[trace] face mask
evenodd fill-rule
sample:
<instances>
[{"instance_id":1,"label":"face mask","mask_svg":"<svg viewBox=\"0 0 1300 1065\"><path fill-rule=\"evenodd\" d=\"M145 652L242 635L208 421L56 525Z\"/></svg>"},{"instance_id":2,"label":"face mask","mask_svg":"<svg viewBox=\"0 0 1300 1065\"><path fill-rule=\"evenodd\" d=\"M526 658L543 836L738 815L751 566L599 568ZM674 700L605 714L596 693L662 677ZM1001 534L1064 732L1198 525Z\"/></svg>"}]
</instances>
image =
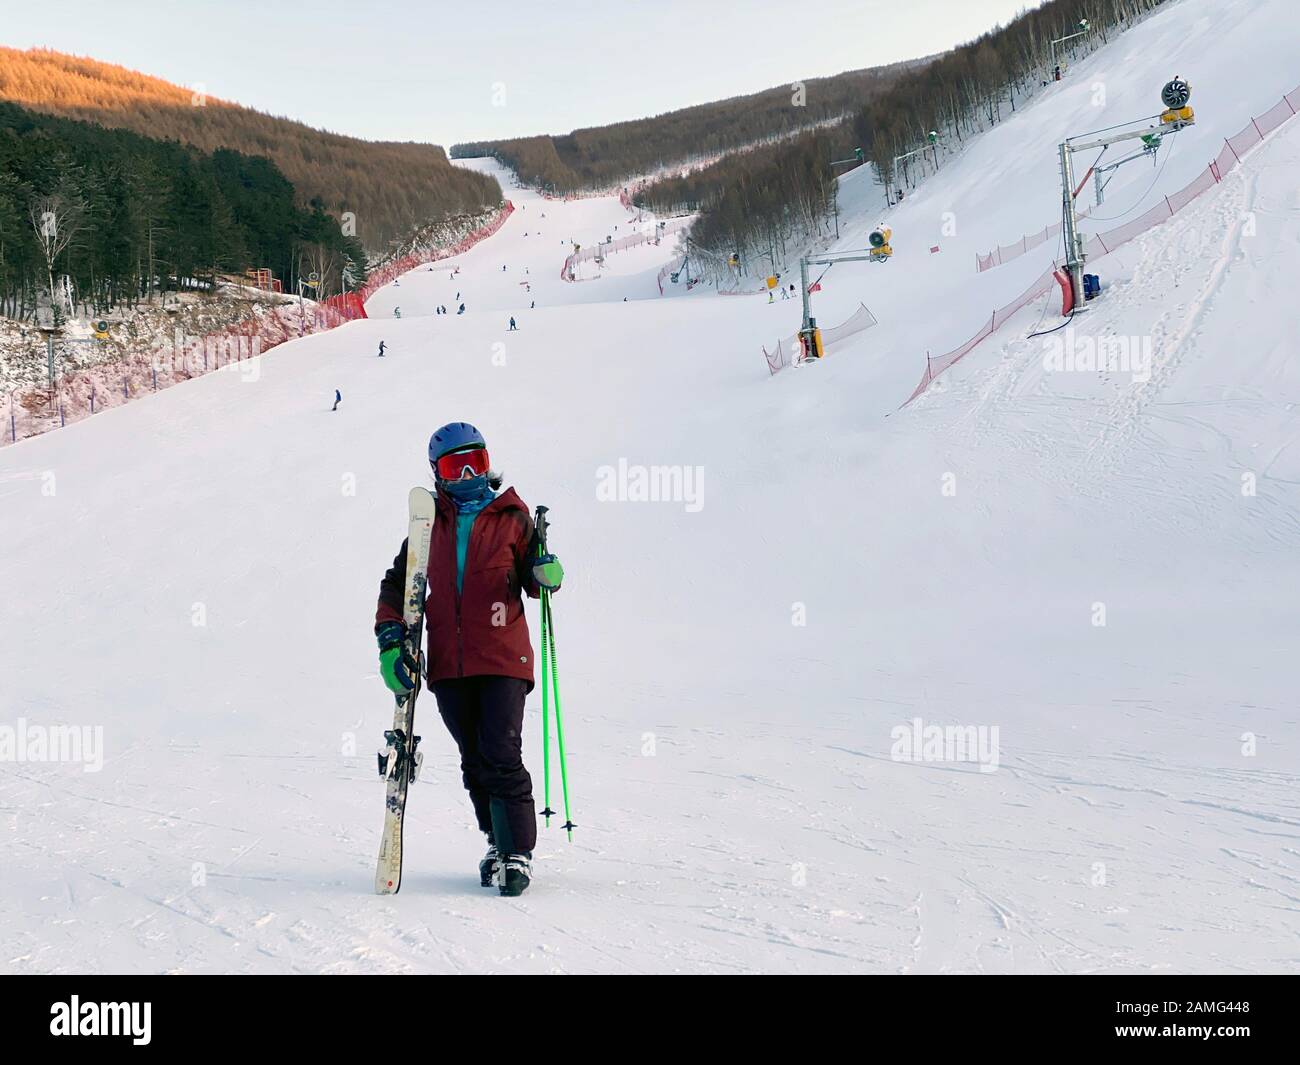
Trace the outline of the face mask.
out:
<instances>
[{"instance_id":1,"label":"face mask","mask_svg":"<svg viewBox=\"0 0 1300 1065\"><path fill-rule=\"evenodd\" d=\"M487 474L450 482L441 482L441 486L452 499L458 510L474 510L481 509L493 499L495 494L489 484Z\"/></svg>"}]
</instances>

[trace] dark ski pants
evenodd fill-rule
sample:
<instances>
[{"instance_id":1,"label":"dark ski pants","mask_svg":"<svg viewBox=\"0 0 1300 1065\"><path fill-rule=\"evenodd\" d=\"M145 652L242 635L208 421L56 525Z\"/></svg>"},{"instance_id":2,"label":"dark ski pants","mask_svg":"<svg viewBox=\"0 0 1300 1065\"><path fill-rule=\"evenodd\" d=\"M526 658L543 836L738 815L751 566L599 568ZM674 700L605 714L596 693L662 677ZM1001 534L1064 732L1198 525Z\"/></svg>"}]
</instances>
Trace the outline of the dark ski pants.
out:
<instances>
[{"instance_id":1,"label":"dark ski pants","mask_svg":"<svg viewBox=\"0 0 1300 1065\"><path fill-rule=\"evenodd\" d=\"M480 831L489 834L501 853L531 853L536 843L536 818L531 778L522 761L522 729L525 698L530 686L527 681L503 676L475 676L436 681L431 684L441 715L460 751L463 782L469 793Z\"/></svg>"}]
</instances>

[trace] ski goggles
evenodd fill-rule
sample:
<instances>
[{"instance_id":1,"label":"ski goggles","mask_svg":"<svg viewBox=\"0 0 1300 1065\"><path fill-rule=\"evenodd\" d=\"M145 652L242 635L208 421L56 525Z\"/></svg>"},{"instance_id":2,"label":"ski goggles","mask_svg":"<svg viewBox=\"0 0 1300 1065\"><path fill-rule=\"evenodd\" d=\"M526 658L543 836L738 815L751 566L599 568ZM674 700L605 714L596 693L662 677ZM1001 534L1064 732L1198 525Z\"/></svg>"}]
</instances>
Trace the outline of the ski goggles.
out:
<instances>
[{"instance_id":1,"label":"ski goggles","mask_svg":"<svg viewBox=\"0 0 1300 1065\"><path fill-rule=\"evenodd\" d=\"M481 447L450 453L440 456L433 465L438 479L453 482L486 474L490 468L490 461L487 450Z\"/></svg>"}]
</instances>

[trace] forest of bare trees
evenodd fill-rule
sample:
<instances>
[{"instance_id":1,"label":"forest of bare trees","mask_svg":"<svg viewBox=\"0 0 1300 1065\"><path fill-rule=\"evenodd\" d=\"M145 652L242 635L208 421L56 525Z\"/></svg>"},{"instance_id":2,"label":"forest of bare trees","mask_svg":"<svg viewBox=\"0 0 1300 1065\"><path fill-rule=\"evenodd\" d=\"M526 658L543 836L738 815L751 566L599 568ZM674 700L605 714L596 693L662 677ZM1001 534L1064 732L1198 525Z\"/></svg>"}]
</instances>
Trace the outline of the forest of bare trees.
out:
<instances>
[{"instance_id":1,"label":"forest of bare trees","mask_svg":"<svg viewBox=\"0 0 1300 1065\"><path fill-rule=\"evenodd\" d=\"M1080 19L1088 19L1090 32L1057 48L1056 58L1067 63L1101 46L1108 38L1161 5L1166 0L1050 0L1007 24L925 63L899 72L850 117L825 130L753 152L731 156L688 176L663 179L638 190L636 201L657 211L697 210L701 213L688 238L700 270L720 280L728 276L727 257L739 252L750 273L786 264L788 251L826 234L834 206L831 161L848 157L860 146L880 179L896 187L910 185L963 147L965 141L1001 121L1052 78L1052 41L1078 31ZM925 149L895 169L895 157ZM930 131L939 135L932 146Z\"/></svg>"},{"instance_id":2,"label":"forest of bare trees","mask_svg":"<svg viewBox=\"0 0 1300 1065\"><path fill-rule=\"evenodd\" d=\"M544 135L458 144L450 149L453 159L489 155L515 171L524 184L557 194L606 189L633 177L700 157L712 156L758 142L781 138L851 114L915 64L906 63L842 73L627 122L573 131L564 135Z\"/></svg>"}]
</instances>

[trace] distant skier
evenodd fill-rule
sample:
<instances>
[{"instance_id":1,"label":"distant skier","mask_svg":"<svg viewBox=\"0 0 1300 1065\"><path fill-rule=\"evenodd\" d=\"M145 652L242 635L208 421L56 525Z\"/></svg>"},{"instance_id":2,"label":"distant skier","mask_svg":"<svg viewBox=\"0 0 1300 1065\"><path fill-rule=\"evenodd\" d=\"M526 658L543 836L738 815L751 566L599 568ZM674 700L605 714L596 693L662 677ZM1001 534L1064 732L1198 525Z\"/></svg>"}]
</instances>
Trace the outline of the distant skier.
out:
<instances>
[{"instance_id":1,"label":"distant skier","mask_svg":"<svg viewBox=\"0 0 1300 1065\"><path fill-rule=\"evenodd\" d=\"M530 309L534 309L535 307L535 300L530 303Z\"/></svg>"},{"instance_id":2,"label":"distant skier","mask_svg":"<svg viewBox=\"0 0 1300 1065\"><path fill-rule=\"evenodd\" d=\"M461 303L458 308L458 315L465 313L465 304Z\"/></svg>"},{"instance_id":3,"label":"distant skier","mask_svg":"<svg viewBox=\"0 0 1300 1065\"><path fill-rule=\"evenodd\" d=\"M400 307L395 307L393 312L395 318L400 319L401 315Z\"/></svg>"},{"instance_id":4,"label":"distant skier","mask_svg":"<svg viewBox=\"0 0 1300 1065\"><path fill-rule=\"evenodd\" d=\"M332 412L337 410L338 406L341 401L341 392L336 388L334 403L333 407L331 408Z\"/></svg>"},{"instance_id":5,"label":"distant skier","mask_svg":"<svg viewBox=\"0 0 1300 1065\"><path fill-rule=\"evenodd\" d=\"M459 748L463 783L468 792L479 829L487 835L488 851L478 866L483 887L498 886L500 895L517 896L529 886L536 835L536 817L531 778L521 759L525 696L533 687L533 652L520 593L538 599L541 589L559 590L564 569L553 555L541 555L530 512L512 487L498 494L503 478L492 469L484 438L474 426L458 421L436 430L427 449L436 482L437 518L433 526L426 585L427 677L446 727ZM382 680L398 697L413 688L416 663L403 655L403 607L407 546L404 541L380 586L375 622Z\"/></svg>"},{"instance_id":6,"label":"distant skier","mask_svg":"<svg viewBox=\"0 0 1300 1065\"><path fill-rule=\"evenodd\" d=\"M385 342L381 340L378 351L378 357L384 357L385 351Z\"/></svg>"},{"instance_id":7,"label":"distant skier","mask_svg":"<svg viewBox=\"0 0 1300 1065\"><path fill-rule=\"evenodd\" d=\"M517 326L515 318L511 315L509 322L508 331L517 331Z\"/></svg>"}]
</instances>

